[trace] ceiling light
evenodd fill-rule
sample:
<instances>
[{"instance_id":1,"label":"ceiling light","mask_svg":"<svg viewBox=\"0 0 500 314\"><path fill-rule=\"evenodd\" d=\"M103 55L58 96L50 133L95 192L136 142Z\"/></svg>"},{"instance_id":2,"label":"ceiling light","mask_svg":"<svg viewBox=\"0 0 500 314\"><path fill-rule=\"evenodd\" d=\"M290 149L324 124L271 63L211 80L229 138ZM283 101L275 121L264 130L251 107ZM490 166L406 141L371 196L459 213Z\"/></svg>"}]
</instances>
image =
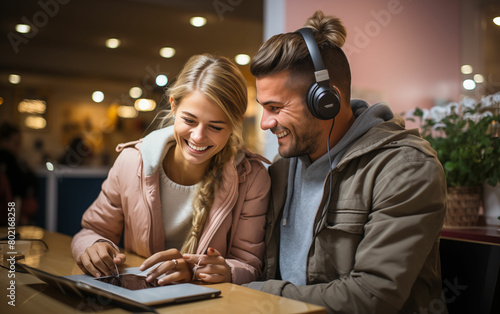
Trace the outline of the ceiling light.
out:
<instances>
[{"instance_id":1,"label":"ceiling light","mask_svg":"<svg viewBox=\"0 0 500 314\"><path fill-rule=\"evenodd\" d=\"M113 38L108 38L105 43L106 47L113 49L114 49L120 46L121 42L119 39Z\"/></svg>"},{"instance_id":2,"label":"ceiling light","mask_svg":"<svg viewBox=\"0 0 500 314\"><path fill-rule=\"evenodd\" d=\"M132 98L139 98L142 94L143 92L141 88L139 87L132 87L129 91L129 96Z\"/></svg>"},{"instance_id":3,"label":"ceiling light","mask_svg":"<svg viewBox=\"0 0 500 314\"><path fill-rule=\"evenodd\" d=\"M500 25L500 16L498 16L494 18L493 19L494 24L498 25L499 27Z\"/></svg>"},{"instance_id":4,"label":"ceiling light","mask_svg":"<svg viewBox=\"0 0 500 314\"><path fill-rule=\"evenodd\" d=\"M160 49L160 55L165 58L170 58L174 56L176 51L175 50L174 48L170 47L164 47Z\"/></svg>"},{"instance_id":5,"label":"ceiling light","mask_svg":"<svg viewBox=\"0 0 500 314\"><path fill-rule=\"evenodd\" d=\"M104 96L103 92L99 91L95 91L94 93L93 91L92 97L93 101L97 103L99 103L103 101L104 100Z\"/></svg>"},{"instance_id":6,"label":"ceiling light","mask_svg":"<svg viewBox=\"0 0 500 314\"><path fill-rule=\"evenodd\" d=\"M236 63L240 65L247 65L250 61L250 56L246 54L237 54L235 58Z\"/></svg>"},{"instance_id":7,"label":"ceiling light","mask_svg":"<svg viewBox=\"0 0 500 314\"><path fill-rule=\"evenodd\" d=\"M476 85L477 84L473 81L475 80L469 79L467 79L463 81L463 85L464 89L468 90L472 90L475 89Z\"/></svg>"},{"instance_id":8,"label":"ceiling light","mask_svg":"<svg viewBox=\"0 0 500 314\"><path fill-rule=\"evenodd\" d=\"M46 124L46 119L40 116L29 116L25 119L24 123L26 127L33 129L41 129L45 128Z\"/></svg>"},{"instance_id":9,"label":"ceiling light","mask_svg":"<svg viewBox=\"0 0 500 314\"><path fill-rule=\"evenodd\" d=\"M139 111L151 111L155 109L156 107L156 103L154 100L142 98L137 100L136 100L134 104L135 109Z\"/></svg>"},{"instance_id":10,"label":"ceiling light","mask_svg":"<svg viewBox=\"0 0 500 314\"><path fill-rule=\"evenodd\" d=\"M156 78L156 84L159 86L165 86L168 82L168 80L167 76L163 75L158 75Z\"/></svg>"},{"instance_id":11,"label":"ceiling light","mask_svg":"<svg viewBox=\"0 0 500 314\"><path fill-rule=\"evenodd\" d=\"M18 33L22 33L24 34L29 33L31 29L30 25L24 24L17 24L15 27L15 28Z\"/></svg>"},{"instance_id":12,"label":"ceiling light","mask_svg":"<svg viewBox=\"0 0 500 314\"><path fill-rule=\"evenodd\" d=\"M484 78L483 75L479 74L475 74L474 77L473 76L475 82L478 83L482 83L484 82Z\"/></svg>"},{"instance_id":13,"label":"ceiling light","mask_svg":"<svg viewBox=\"0 0 500 314\"><path fill-rule=\"evenodd\" d=\"M201 27L205 25L207 21L206 18L197 16L199 17L192 17L190 20L190 24L193 26L197 27Z\"/></svg>"},{"instance_id":14,"label":"ceiling light","mask_svg":"<svg viewBox=\"0 0 500 314\"><path fill-rule=\"evenodd\" d=\"M46 111L46 102L42 100L34 99L25 99L20 102L18 106L18 110L20 113L39 114L44 114Z\"/></svg>"},{"instance_id":15,"label":"ceiling light","mask_svg":"<svg viewBox=\"0 0 500 314\"><path fill-rule=\"evenodd\" d=\"M471 65L462 65L461 68L461 72L464 74L471 74L473 71L473 69Z\"/></svg>"},{"instance_id":16,"label":"ceiling light","mask_svg":"<svg viewBox=\"0 0 500 314\"><path fill-rule=\"evenodd\" d=\"M21 76L16 74L10 74L8 78L9 82L12 84L19 84L21 80Z\"/></svg>"}]
</instances>

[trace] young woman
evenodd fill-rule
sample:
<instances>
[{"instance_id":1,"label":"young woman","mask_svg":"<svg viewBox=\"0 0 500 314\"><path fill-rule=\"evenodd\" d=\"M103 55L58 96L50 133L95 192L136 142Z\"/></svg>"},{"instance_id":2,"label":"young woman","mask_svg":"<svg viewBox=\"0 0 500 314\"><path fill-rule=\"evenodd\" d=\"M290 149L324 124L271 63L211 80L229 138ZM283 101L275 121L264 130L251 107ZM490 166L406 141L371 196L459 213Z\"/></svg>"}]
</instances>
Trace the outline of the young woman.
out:
<instances>
[{"instance_id":1,"label":"young woman","mask_svg":"<svg viewBox=\"0 0 500 314\"><path fill-rule=\"evenodd\" d=\"M141 264L141 271L162 262L148 277L149 282L160 276L159 284L197 280L208 282L232 282L240 284L257 279L261 272L264 243L265 216L269 199L270 179L262 162L266 159L243 148L242 126L247 104L246 82L236 66L226 58L199 54L189 59L174 85L167 91L172 110L161 122L160 128L138 141L118 145L117 150L121 152L102 187L102 192L82 217L82 230L73 237L72 252L77 263L83 271L97 277L112 274L116 265L123 264L126 258L117 246L123 234L125 250L148 258Z\"/></svg>"}]
</instances>

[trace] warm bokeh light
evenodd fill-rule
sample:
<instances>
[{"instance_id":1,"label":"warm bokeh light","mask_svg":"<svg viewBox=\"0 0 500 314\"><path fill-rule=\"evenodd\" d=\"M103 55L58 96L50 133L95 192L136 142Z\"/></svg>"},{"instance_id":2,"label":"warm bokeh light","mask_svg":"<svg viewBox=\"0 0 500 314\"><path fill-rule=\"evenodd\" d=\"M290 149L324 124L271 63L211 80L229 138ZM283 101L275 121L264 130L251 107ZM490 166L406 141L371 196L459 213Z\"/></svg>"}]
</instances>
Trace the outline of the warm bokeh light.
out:
<instances>
[{"instance_id":1,"label":"warm bokeh light","mask_svg":"<svg viewBox=\"0 0 500 314\"><path fill-rule=\"evenodd\" d=\"M0 97L0 105L2 105L4 101L3 97Z\"/></svg>"},{"instance_id":2,"label":"warm bokeh light","mask_svg":"<svg viewBox=\"0 0 500 314\"><path fill-rule=\"evenodd\" d=\"M114 49L120 46L121 42L119 39L113 38L108 38L105 43L108 48Z\"/></svg>"},{"instance_id":3,"label":"warm bokeh light","mask_svg":"<svg viewBox=\"0 0 500 314\"><path fill-rule=\"evenodd\" d=\"M473 69L471 65L462 65L461 68L461 72L464 74L471 74L473 71Z\"/></svg>"},{"instance_id":4,"label":"warm bokeh light","mask_svg":"<svg viewBox=\"0 0 500 314\"><path fill-rule=\"evenodd\" d=\"M206 18L198 16L196 17L192 17L190 20L190 24L193 26L197 27L201 27L205 25L207 21Z\"/></svg>"},{"instance_id":5,"label":"warm bokeh light","mask_svg":"<svg viewBox=\"0 0 500 314\"><path fill-rule=\"evenodd\" d=\"M143 91L142 90L140 87L132 87L129 91L129 95L130 97L135 99L136 98L140 98L138 97L142 96Z\"/></svg>"},{"instance_id":6,"label":"warm bokeh light","mask_svg":"<svg viewBox=\"0 0 500 314\"><path fill-rule=\"evenodd\" d=\"M103 92L99 91L95 91L94 93L93 91L92 97L93 101L97 103L99 103L103 101L104 100L104 96Z\"/></svg>"},{"instance_id":7,"label":"warm bokeh light","mask_svg":"<svg viewBox=\"0 0 500 314\"><path fill-rule=\"evenodd\" d=\"M122 105L117 108L117 115L122 118L133 118L137 117L138 113L136 109L134 108L135 107Z\"/></svg>"},{"instance_id":8,"label":"warm bokeh light","mask_svg":"<svg viewBox=\"0 0 500 314\"><path fill-rule=\"evenodd\" d=\"M9 82L12 84L19 84L21 81L21 76L16 74L10 74L8 78Z\"/></svg>"},{"instance_id":9,"label":"warm bokeh light","mask_svg":"<svg viewBox=\"0 0 500 314\"><path fill-rule=\"evenodd\" d=\"M494 24L498 25L499 27L500 25L500 16L498 16L493 19Z\"/></svg>"},{"instance_id":10,"label":"warm bokeh light","mask_svg":"<svg viewBox=\"0 0 500 314\"><path fill-rule=\"evenodd\" d=\"M476 85L477 84L473 81L475 80L469 79L467 79L463 81L463 85L464 89L468 90L472 90L475 89Z\"/></svg>"},{"instance_id":11,"label":"warm bokeh light","mask_svg":"<svg viewBox=\"0 0 500 314\"><path fill-rule=\"evenodd\" d=\"M134 104L135 109L139 111L151 111L155 109L156 107L156 103L154 100L150 99L141 98L141 99L136 100Z\"/></svg>"},{"instance_id":12,"label":"warm bokeh light","mask_svg":"<svg viewBox=\"0 0 500 314\"><path fill-rule=\"evenodd\" d=\"M30 25L24 24L17 24L15 27L16 31L19 33L27 34L28 33L32 30L31 29Z\"/></svg>"},{"instance_id":13,"label":"warm bokeh light","mask_svg":"<svg viewBox=\"0 0 500 314\"><path fill-rule=\"evenodd\" d=\"M157 85L162 87L166 85L168 83L168 79L167 76L166 76L162 74L163 75L158 75L156 78L156 83Z\"/></svg>"},{"instance_id":14,"label":"warm bokeh light","mask_svg":"<svg viewBox=\"0 0 500 314\"><path fill-rule=\"evenodd\" d=\"M480 74L475 74L474 77L473 76L475 82L478 83L483 83L484 81L484 76Z\"/></svg>"},{"instance_id":15,"label":"warm bokeh light","mask_svg":"<svg viewBox=\"0 0 500 314\"><path fill-rule=\"evenodd\" d=\"M174 48L170 47L164 47L160 49L160 55L165 58L170 58L174 56L176 51L175 50Z\"/></svg>"},{"instance_id":16,"label":"warm bokeh light","mask_svg":"<svg viewBox=\"0 0 500 314\"><path fill-rule=\"evenodd\" d=\"M26 121L24 123L26 127L33 129L42 129L46 127L46 119L40 116L29 116L24 120Z\"/></svg>"},{"instance_id":17,"label":"warm bokeh light","mask_svg":"<svg viewBox=\"0 0 500 314\"><path fill-rule=\"evenodd\" d=\"M236 63L240 65L247 65L250 61L251 60L249 55L245 54L237 54L235 58Z\"/></svg>"},{"instance_id":18,"label":"warm bokeh light","mask_svg":"<svg viewBox=\"0 0 500 314\"><path fill-rule=\"evenodd\" d=\"M46 102L42 100L34 99L25 99L20 102L18 106L18 110L20 113L39 114L44 114L46 110Z\"/></svg>"}]
</instances>

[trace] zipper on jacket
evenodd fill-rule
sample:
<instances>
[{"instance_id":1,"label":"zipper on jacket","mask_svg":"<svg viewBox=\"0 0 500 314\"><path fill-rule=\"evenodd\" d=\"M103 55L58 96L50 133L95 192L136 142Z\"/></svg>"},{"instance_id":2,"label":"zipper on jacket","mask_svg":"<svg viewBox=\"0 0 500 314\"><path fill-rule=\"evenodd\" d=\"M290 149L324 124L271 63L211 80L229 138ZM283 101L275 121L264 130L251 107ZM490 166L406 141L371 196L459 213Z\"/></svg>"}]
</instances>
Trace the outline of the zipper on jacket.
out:
<instances>
[{"instance_id":1,"label":"zipper on jacket","mask_svg":"<svg viewBox=\"0 0 500 314\"><path fill-rule=\"evenodd\" d=\"M323 223L327 217L330 205L332 201L331 196L333 188L331 185L333 184L333 170L330 170L325 180L324 187L328 183L330 183L329 189L328 193L329 193L328 197L322 207L323 209L321 213L320 213L318 218L318 212L316 215L315 222L313 226L313 231L311 245L309 249L307 258L306 263L306 284L310 284L309 277L309 263L311 252L315 246L315 242L318 235L321 231L321 227ZM324 196L321 198L324 199Z\"/></svg>"},{"instance_id":2,"label":"zipper on jacket","mask_svg":"<svg viewBox=\"0 0 500 314\"><path fill-rule=\"evenodd\" d=\"M155 246L154 231L154 221L153 212L147 201L145 194L143 179L144 181L143 174L143 166L142 157L141 160L141 164L139 177L140 183L140 190L143 201L148 210L150 214L150 232L149 236L151 240L151 245L153 249L157 246ZM151 247L149 247L149 254L152 255L153 253Z\"/></svg>"}]
</instances>

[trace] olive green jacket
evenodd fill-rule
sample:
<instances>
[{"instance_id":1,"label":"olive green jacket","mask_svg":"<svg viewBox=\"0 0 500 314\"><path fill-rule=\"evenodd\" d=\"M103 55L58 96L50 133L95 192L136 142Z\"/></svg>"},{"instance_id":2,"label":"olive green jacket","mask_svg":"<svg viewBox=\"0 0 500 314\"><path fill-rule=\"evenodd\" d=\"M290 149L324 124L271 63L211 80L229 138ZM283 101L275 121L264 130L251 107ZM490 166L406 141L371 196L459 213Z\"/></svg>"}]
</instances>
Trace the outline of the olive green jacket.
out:
<instances>
[{"instance_id":1,"label":"olive green jacket","mask_svg":"<svg viewBox=\"0 0 500 314\"><path fill-rule=\"evenodd\" d=\"M417 130L404 130L404 120L398 116L393 119L375 126L353 144L333 170L333 180L330 203L327 210L318 210L313 230L303 230L314 234L307 261L306 286L296 286L286 281L279 280L279 260L280 222L286 196L289 159L279 159L269 169L272 180L270 206L267 216L265 269L263 275L266 282L260 287L262 291L324 306L332 313L413 313L437 305L446 306L442 294L439 249L439 237L446 209L446 183L442 167L429 143L420 137ZM326 176L324 196L319 208L324 208L328 193L330 175Z\"/></svg>"}]
</instances>

